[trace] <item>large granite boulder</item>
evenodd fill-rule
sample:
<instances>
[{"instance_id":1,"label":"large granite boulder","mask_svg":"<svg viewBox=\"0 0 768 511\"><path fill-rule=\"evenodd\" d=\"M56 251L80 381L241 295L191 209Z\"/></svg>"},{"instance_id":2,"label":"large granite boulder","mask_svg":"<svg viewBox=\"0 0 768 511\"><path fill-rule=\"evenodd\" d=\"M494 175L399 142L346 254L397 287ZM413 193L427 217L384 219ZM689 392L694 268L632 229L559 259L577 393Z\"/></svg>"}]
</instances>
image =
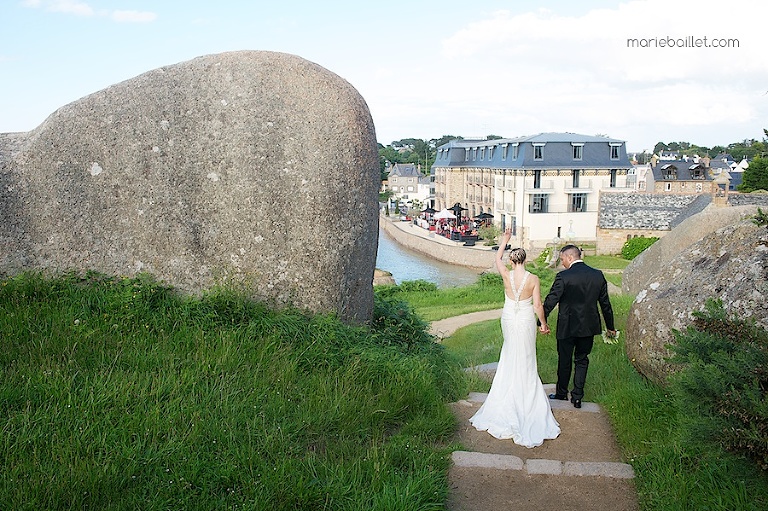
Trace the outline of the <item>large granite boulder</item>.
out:
<instances>
[{"instance_id":1,"label":"large granite boulder","mask_svg":"<svg viewBox=\"0 0 768 511\"><path fill-rule=\"evenodd\" d=\"M725 310L740 317L753 317L763 328L768 328L768 227L757 225L749 220L742 220L707 235L655 269L644 288L639 291L631 307L626 327L625 342L628 357L640 372L658 383L664 383L673 369L667 359L671 354L666 345L674 343L673 330L683 331L692 323L693 311L702 310L708 298L722 299Z\"/></svg>"},{"instance_id":2,"label":"large granite boulder","mask_svg":"<svg viewBox=\"0 0 768 511\"><path fill-rule=\"evenodd\" d=\"M757 210L756 206L747 205L736 207L721 207L711 206L699 213L688 218L679 224L638 256L625 268L622 278L622 290L624 294L635 295L640 292L659 270L663 271L668 263L684 250L707 235L718 229L755 214Z\"/></svg>"},{"instance_id":3,"label":"large granite boulder","mask_svg":"<svg viewBox=\"0 0 768 511\"><path fill-rule=\"evenodd\" d=\"M0 272L8 275L27 270L93 270L122 276L146 271L183 291L196 292L221 284L244 287L255 297L281 306L290 305L318 312L335 312L352 323L370 319L373 305L372 283L377 249L379 169L374 126L365 101L348 82L320 66L296 56L274 52L244 51L210 55L151 71L63 106L30 133L0 135Z\"/></svg>"}]
</instances>

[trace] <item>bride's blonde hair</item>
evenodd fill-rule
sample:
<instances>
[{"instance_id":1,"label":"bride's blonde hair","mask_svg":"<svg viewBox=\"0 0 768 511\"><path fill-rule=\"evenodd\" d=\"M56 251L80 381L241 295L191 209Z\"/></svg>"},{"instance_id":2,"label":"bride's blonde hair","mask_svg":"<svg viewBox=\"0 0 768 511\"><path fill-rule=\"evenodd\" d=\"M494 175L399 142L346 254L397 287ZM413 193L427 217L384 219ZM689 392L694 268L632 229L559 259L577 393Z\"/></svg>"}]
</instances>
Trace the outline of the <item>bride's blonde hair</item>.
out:
<instances>
[{"instance_id":1,"label":"bride's blonde hair","mask_svg":"<svg viewBox=\"0 0 768 511\"><path fill-rule=\"evenodd\" d=\"M510 251L509 256L509 261L514 264L523 264L525 261L527 256L525 250L522 248L515 248Z\"/></svg>"}]
</instances>

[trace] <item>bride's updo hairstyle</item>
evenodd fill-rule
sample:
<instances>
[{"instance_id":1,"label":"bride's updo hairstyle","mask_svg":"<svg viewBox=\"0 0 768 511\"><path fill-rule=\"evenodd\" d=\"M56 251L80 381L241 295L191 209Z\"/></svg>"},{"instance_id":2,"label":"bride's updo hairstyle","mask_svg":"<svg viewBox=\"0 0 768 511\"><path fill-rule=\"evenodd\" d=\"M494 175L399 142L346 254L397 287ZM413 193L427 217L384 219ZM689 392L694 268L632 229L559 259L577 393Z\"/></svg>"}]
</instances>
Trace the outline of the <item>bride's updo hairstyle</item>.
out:
<instances>
[{"instance_id":1,"label":"bride's updo hairstyle","mask_svg":"<svg viewBox=\"0 0 768 511\"><path fill-rule=\"evenodd\" d=\"M509 261L515 265L519 264L523 264L525 261L527 256L525 250L522 248L515 248L510 251L509 256Z\"/></svg>"}]
</instances>

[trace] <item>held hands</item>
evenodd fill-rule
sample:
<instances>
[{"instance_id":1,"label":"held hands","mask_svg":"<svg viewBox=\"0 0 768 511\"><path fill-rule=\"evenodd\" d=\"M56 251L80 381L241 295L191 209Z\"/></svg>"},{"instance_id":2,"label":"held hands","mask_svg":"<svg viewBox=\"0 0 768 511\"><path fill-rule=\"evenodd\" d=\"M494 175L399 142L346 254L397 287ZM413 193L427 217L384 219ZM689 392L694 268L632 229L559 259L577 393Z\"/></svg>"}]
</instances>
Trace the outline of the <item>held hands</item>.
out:
<instances>
[{"instance_id":1,"label":"held hands","mask_svg":"<svg viewBox=\"0 0 768 511\"><path fill-rule=\"evenodd\" d=\"M541 323L539 326L539 331L543 334L548 335L551 331L547 323Z\"/></svg>"}]
</instances>

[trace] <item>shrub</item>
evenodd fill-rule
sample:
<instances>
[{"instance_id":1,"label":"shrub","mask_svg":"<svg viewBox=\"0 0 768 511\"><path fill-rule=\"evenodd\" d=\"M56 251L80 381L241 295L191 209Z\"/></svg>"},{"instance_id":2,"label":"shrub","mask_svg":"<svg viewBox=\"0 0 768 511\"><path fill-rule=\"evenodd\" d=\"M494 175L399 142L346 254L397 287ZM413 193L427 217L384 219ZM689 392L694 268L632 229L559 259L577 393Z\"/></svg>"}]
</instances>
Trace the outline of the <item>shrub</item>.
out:
<instances>
[{"instance_id":1,"label":"shrub","mask_svg":"<svg viewBox=\"0 0 768 511\"><path fill-rule=\"evenodd\" d=\"M492 246L497 244L497 237L502 233L499 227L493 224L488 225L479 227L478 232L480 238L484 239L484 245Z\"/></svg>"},{"instance_id":2,"label":"shrub","mask_svg":"<svg viewBox=\"0 0 768 511\"><path fill-rule=\"evenodd\" d=\"M768 213L764 212L761 208L758 207L757 214L753 216L753 223L759 226L764 226L768 225Z\"/></svg>"},{"instance_id":3,"label":"shrub","mask_svg":"<svg viewBox=\"0 0 768 511\"><path fill-rule=\"evenodd\" d=\"M768 349L768 333L751 321L728 316L719 300L709 299L704 311L694 312L694 322L684 333L676 332L676 345L670 347L674 354L672 361L682 365L682 369L669 379L687 425L690 441L699 442L703 439L718 442L726 449L752 459L764 470L768 470Z\"/></svg>"},{"instance_id":4,"label":"shrub","mask_svg":"<svg viewBox=\"0 0 768 511\"><path fill-rule=\"evenodd\" d=\"M390 297L383 297L375 294L373 317L371 324L375 339L384 345L397 345L409 348L420 346L432 345L434 340L429 333L429 325L414 312L412 308L407 302Z\"/></svg>"},{"instance_id":5,"label":"shrub","mask_svg":"<svg viewBox=\"0 0 768 511\"><path fill-rule=\"evenodd\" d=\"M622 247L621 254L624 259L632 260L654 243L660 239L657 237L638 237L627 240Z\"/></svg>"},{"instance_id":6,"label":"shrub","mask_svg":"<svg viewBox=\"0 0 768 511\"><path fill-rule=\"evenodd\" d=\"M400 291L405 292L428 292L437 291L437 285L431 282L421 279L416 280L403 282L398 286Z\"/></svg>"},{"instance_id":7,"label":"shrub","mask_svg":"<svg viewBox=\"0 0 768 511\"><path fill-rule=\"evenodd\" d=\"M493 272L487 272L482 274L478 277L477 285L481 287L496 287L503 286L503 280L500 274Z\"/></svg>"}]
</instances>

